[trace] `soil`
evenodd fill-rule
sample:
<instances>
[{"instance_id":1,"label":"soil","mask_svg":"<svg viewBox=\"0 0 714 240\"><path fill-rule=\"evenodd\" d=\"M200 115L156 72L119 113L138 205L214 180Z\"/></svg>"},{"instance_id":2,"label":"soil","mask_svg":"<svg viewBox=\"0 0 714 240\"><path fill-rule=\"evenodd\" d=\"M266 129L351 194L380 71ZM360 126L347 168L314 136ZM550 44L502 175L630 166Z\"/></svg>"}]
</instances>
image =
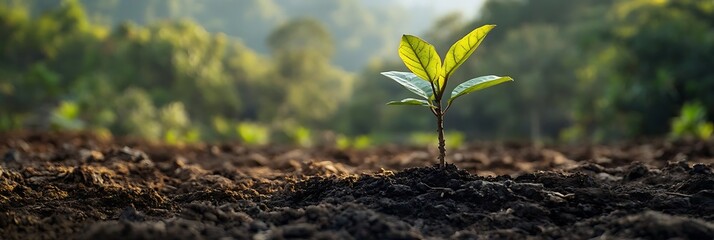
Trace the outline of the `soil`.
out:
<instances>
[{"instance_id":1,"label":"soil","mask_svg":"<svg viewBox=\"0 0 714 240\"><path fill-rule=\"evenodd\" d=\"M622 239L714 239L714 142L650 140L609 145L548 146L539 148L517 143L479 143L449 152L447 168L435 166L434 149L390 146L367 150L340 150L326 146L310 148L282 147L249 147L238 144L203 144L179 147L154 144L132 139L109 139L81 133L5 133L0 135L0 239L428 239Z\"/></svg>"}]
</instances>

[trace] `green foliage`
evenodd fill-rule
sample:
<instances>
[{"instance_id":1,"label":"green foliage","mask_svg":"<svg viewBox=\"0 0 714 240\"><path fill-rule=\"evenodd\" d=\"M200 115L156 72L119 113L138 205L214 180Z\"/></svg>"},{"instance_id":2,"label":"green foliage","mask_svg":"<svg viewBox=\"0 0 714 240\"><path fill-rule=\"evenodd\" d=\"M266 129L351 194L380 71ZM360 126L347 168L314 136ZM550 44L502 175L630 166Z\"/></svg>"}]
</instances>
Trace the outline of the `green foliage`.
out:
<instances>
[{"instance_id":1,"label":"green foliage","mask_svg":"<svg viewBox=\"0 0 714 240\"><path fill-rule=\"evenodd\" d=\"M671 127L670 136L674 138L684 138L693 137L701 139L709 139L714 131L714 123L706 121L707 117L706 108L700 103L694 102L692 103L687 103L683 105L680 111L680 115L672 120Z\"/></svg>"},{"instance_id":2,"label":"green foliage","mask_svg":"<svg viewBox=\"0 0 714 240\"><path fill-rule=\"evenodd\" d=\"M491 87L508 81L513 81L513 79L509 77L500 77L492 75L487 75L489 76L484 76L475 78L464 82L455 87L451 94L451 96L448 100L448 105L450 105L455 99L459 97L470 93L476 91Z\"/></svg>"},{"instance_id":3,"label":"green foliage","mask_svg":"<svg viewBox=\"0 0 714 240\"><path fill-rule=\"evenodd\" d=\"M83 128L83 122L78 118L80 113L78 105L75 102L64 101L52 112L51 121L52 128L56 129L67 130L79 130Z\"/></svg>"},{"instance_id":4,"label":"green foliage","mask_svg":"<svg viewBox=\"0 0 714 240\"><path fill-rule=\"evenodd\" d=\"M578 96L574 90L576 83L573 71L578 66L572 64L577 62L576 50L571 42L567 40L567 32L549 25L528 25L513 30L506 35L502 43L493 50L498 51L513 51L508 54L504 54L491 58L488 68L494 71L517 71L521 80L514 88L511 96L498 100L503 107L499 109L491 108L489 114L505 117L495 129L503 134L521 136L529 136L532 141L537 143L559 135L562 129L558 129L556 123L569 121L573 105L568 99L574 99ZM522 109L517 112L510 109ZM527 123L526 128L520 127Z\"/></svg>"},{"instance_id":5,"label":"green foliage","mask_svg":"<svg viewBox=\"0 0 714 240\"><path fill-rule=\"evenodd\" d=\"M383 72L382 74L397 82L412 92L426 100L408 98L398 101L389 102L388 105L413 105L429 107L436 118L439 144L439 158L441 166L445 166L445 145L443 123L445 114L455 99L463 95L509 81L513 81L511 77L486 76L475 78L458 85L452 92L451 96L448 100L446 107L442 107L442 100L449 78L458 67L466 61L477 48L488 33L496 25L486 25L472 31L452 45L443 64L433 45L417 37L409 35L403 35L399 49L399 55L406 66L413 74L398 72ZM429 90L420 80L428 82L432 94L428 94Z\"/></svg>"},{"instance_id":6,"label":"green foliage","mask_svg":"<svg viewBox=\"0 0 714 240\"><path fill-rule=\"evenodd\" d=\"M122 121L119 121L117 126L114 126L115 132L124 135L132 135L143 138L153 140L157 140L161 139L162 133L161 124L157 119L157 112L154 103L151 99L149 94L145 91L137 88L129 88L119 97L114 102L116 111L118 116L121 116Z\"/></svg>"},{"instance_id":7,"label":"green foliage","mask_svg":"<svg viewBox=\"0 0 714 240\"><path fill-rule=\"evenodd\" d=\"M434 107L426 100L417 99L411 98L407 98L399 101L391 101L386 104L389 105L415 105L419 106Z\"/></svg>"},{"instance_id":8,"label":"green foliage","mask_svg":"<svg viewBox=\"0 0 714 240\"><path fill-rule=\"evenodd\" d=\"M454 44L447 54L447 60L442 67L442 62L433 45L415 36L403 35L399 49L399 55L405 64L413 73L390 71L381 74L397 82L408 90L418 95L427 101L409 98L398 101L391 101L388 105L417 105L431 107L436 106L435 102L440 102L449 76L474 52L486 35L496 25L486 25L476 29ZM508 81L512 81L512 78L489 75L472 79L463 83L456 87L448 101L447 110L453 100L463 95ZM429 83L425 85L422 81Z\"/></svg>"},{"instance_id":9,"label":"green foliage","mask_svg":"<svg viewBox=\"0 0 714 240\"><path fill-rule=\"evenodd\" d=\"M714 122L714 77L710 67L714 54L714 2L691 0L665 1L645 0L621 1L605 0L528 0L486 1L478 17L449 14L431 23L431 16L412 16L402 9L357 0L296 2L285 0L170 0L123 1L109 0L0 0L0 131L27 128L39 130L79 128L98 132L137 136L180 144L193 141L241 139L236 128L242 122L254 122L267 128L270 141L310 145L322 131L337 131L351 147L359 135L372 145L387 142L408 142L409 133L431 127L433 120L416 108L385 108L380 99L392 98L399 100L391 103L424 106L434 111L438 88L449 112L449 129L463 133L466 139L530 139L535 142L558 140L577 142L582 140L601 141L633 137L674 135L673 120L690 135L706 135L707 122ZM519 76L519 83L508 88L495 88L462 98L472 80L446 88L448 80L468 80L483 73ZM411 29L432 24L423 35L431 44L411 35L399 55L413 61L407 66L390 54L399 44L393 40L395 29ZM701 128L686 123L681 112L690 103L700 103L706 115L701 118ZM449 109L455 95L466 107ZM372 81L382 74L398 82ZM479 61L465 61L478 48ZM441 64L435 50L447 50ZM505 31L490 31L494 21Z\"/></svg>"},{"instance_id":10,"label":"green foliage","mask_svg":"<svg viewBox=\"0 0 714 240\"><path fill-rule=\"evenodd\" d=\"M260 124L256 123L245 122L241 122L236 126L236 130L241 140L245 143L251 145L264 145L269 142L270 132L269 128Z\"/></svg>"},{"instance_id":11,"label":"green foliage","mask_svg":"<svg viewBox=\"0 0 714 240\"><path fill-rule=\"evenodd\" d=\"M442 76L448 79L458 67L462 65L478 47L485 38L488 33L496 26L494 25L485 25L474 30L459 40L454 44L450 48L445 57L444 64L444 70Z\"/></svg>"},{"instance_id":12,"label":"green foliage","mask_svg":"<svg viewBox=\"0 0 714 240\"><path fill-rule=\"evenodd\" d=\"M0 27L4 35L0 39L0 124L0 130L5 130L30 127L42 130L50 128L80 128L178 143L202 140L240 138L234 127L241 121L251 121L277 125L284 120L298 122L304 126L291 135L300 144L310 144L307 130L325 124L344 101L350 97L352 75L332 65L329 56L323 50L332 48L331 37L321 24L311 20L300 19L286 23L286 27L275 29L275 39L285 38L275 43L272 56L263 56L244 45L242 41L206 31L202 26L187 20L155 22L142 26L126 22L113 29L91 24L79 1L70 1L66 4L47 5L47 10L29 13L23 8L7 7L0 4ZM56 114L56 109L62 109L69 102L79 110L70 122ZM113 3L104 7L122 7L125 3ZM301 44L307 44L316 48L307 49ZM27 2L28 6L40 6L33 2Z\"/></svg>"},{"instance_id":13,"label":"green foliage","mask_svg":"<svg viewBox=\"0 0 714 240\"><path fill-rule=\"evenodd\" d=\"M301 126L295 128L291 129L290 133L289 133L294 143L298 145L298 146L309 147L313 145L311 129Z\"/></svg>"},{"instance_id":14,"label":"green foliage","mask_svg":"<svg viewBox=\"0 0 714 240\"><path fill-rule=\"evenodd\" d=\"M593 39L608 44L592 44L593 53L581 70L582 93L593 98L580 98L577 120L577 124L582 125L592 135L604 138L664 135L668 132L670 121L687 102L701 102L709 113L714 111L714 98L710 91L714 88L714 74L711 70L711 63L714 59L714 34L711 30L714 25L714 4L709 1L684 0L680 1L637 1L617 1L606 15L604 26L591 33Z\"/></svg>"},{"instance_id":15,"label":"green foliage","mask_svg":"<svg viewBox=\"0 0 714 240\"><path fill-rule=\"evenodd\" d=\"M419 77L413 73L407 72L402 72L392 71L390 72L385 72L381 73L381 74L390 78L398 83L404 87L408 90L427 100L434 100L434 92L431 87L431 85L428 81L424 81L424 79Z\"/></svg>"},{"instance_id":16,"label":"green foliage","mask_svg":"<svg viewBox=\"0 0 714 240\"><path fill-rule=\"evenodd\" d=\"M182 102L173 102L168 104L160 109L158 119L162 123L163 141L173 144L196 142L200 140L200 133L198 129L191 127L189 116Z\"/></svg>"},{"instance_id":17,"label":"green foliage","mask_svg":"<svg viewBox=\"0 0 714 240\"><path fill-rule=\"evenodd\" d=\"M288 22L281 26L271 33L267 40L269 46L273 51L284 52L307 51L322 55L328 58L331 56L334 51L334 46L332 38L330 34L322 24L316 20L311 18L300 18Z\"/></svg>"},{"instance_id":18,"label":"green foliage","mask_svg":"<svg viewBox=\"0 0 714 240\"><path fill-rule=\"evenodd\" d=\"M360 135L353 138L348 137L343 135L338 135L336 141L336 147L339 149L354 149L359 150L366 149L373 145L373 138L367 135Z\"/></svg>"},{"instance_id":19,"label":"green foliage","mask_svg":"<svg viewBox=\"0 0 714 240\"><path fill-rule=\"evenodd\" d=\"M424 146L437 147L437 145L434 141L434 139L438 138L438 134L431 132L416 132L409 134L408 143L417 146ZM465 136L463 133L456 131L446 131L444 134L445 144L453 148L457 149L465 144L466 141Z\"/></svg>"},{"instance_id":20,"label":"green foliage","mask_svg":"<svg viewBox=\"0 0 714 240\"><path fill-rule=\"evenodd\" d=\"M415 36L407 35L403 35L399 48L399 55L409 70L410 70L420 78L433 83L439 79L441 72L441 59L435 49L434 46Z\"/></svg>"}]
</instances>

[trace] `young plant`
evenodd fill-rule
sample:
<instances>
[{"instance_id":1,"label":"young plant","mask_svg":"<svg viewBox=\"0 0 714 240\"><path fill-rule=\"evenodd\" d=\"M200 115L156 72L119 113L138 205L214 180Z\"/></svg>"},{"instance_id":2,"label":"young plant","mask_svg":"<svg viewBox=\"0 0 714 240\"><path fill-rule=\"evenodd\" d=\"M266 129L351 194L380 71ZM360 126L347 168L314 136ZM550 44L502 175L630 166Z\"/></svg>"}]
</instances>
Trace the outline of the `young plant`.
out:
<instances>
[{"instance_id":1,"label":"young plant","mask_svg":"<svg viewBox=\"0 0 714 240\"><path fill-rule=\"evenodd\" d=\"M433 45L415 36L403 34L399 48L399 55L408 69L413 72L401 72L393 71L380 73L392 79L423 99L408 98L398 101L389 102L388 105L412 105L428 107L436 118L437 124L439 159L441 166L446 166L445 157L446 152L444 134L444 116L455 99L464 95L502 83L514 80L509 76L502 77L491 75L474 78L460 84L453 89L444 108L442 101L448 81L457 68L467 60L474 52L489 32L496 25L485 25L474 30L453 44L446 54L443 63Z\"/></svg>"}]
</instances>

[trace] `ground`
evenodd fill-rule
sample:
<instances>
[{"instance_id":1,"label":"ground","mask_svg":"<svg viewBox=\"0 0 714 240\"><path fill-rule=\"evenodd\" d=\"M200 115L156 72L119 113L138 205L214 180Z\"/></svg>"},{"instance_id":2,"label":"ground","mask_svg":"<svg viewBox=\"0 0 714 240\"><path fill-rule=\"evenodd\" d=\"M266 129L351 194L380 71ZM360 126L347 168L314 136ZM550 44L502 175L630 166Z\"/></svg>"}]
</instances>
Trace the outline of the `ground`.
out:
<instances>
[{"instance_id":1,"label":"ground","mask_svg":"<svg viewBox=\"0 0 714 240\"><path fill-rule=\"evenodd\" d=\"M236 239L544 239L636 238L651 239L714 239L714 142L653 140L606 145L550 146L534 148L527 144L478 143L449 152L450 166L436 167L433 149L389 146L359 151L330 148L249 147L238 144L203 144L180 147L155 144L129 139L108 139L80 133L3 133L0 139L0 239L216 239L224 237Z\"/></svg>"}]
</instances>

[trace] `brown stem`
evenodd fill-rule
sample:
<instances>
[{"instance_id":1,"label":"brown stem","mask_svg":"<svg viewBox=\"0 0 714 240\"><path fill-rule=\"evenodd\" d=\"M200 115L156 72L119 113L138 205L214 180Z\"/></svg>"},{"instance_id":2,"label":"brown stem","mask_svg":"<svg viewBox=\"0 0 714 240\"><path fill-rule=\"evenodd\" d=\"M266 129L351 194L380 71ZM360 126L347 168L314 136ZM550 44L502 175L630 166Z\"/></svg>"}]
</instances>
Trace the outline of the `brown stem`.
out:
<instances>
[{"instance_id":1,"label":"brown stem","mask_svg":"<svg viewBox=\"0 0 714 240\"><path fill-rule=\"evenodd\" d=\"M441 105L440 101L437 101L436 104L436 109L435 109L437 121L437 128L439 145L438 146L439 154L438 158L442 167L446 167L445 157L446 153L445 145L444 130L444 113L441 107Z\"/></svg>"}]
</instances>

